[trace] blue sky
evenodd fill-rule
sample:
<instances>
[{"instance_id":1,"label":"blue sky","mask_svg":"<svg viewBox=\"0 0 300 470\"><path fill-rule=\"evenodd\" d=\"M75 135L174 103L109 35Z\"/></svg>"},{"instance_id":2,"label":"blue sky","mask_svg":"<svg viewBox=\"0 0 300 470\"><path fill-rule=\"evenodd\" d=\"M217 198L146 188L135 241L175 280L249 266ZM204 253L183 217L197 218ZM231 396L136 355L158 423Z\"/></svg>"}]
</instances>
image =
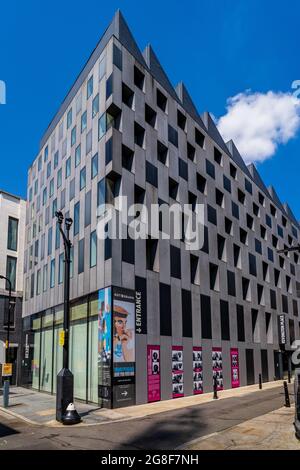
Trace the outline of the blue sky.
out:
<instances>
[{"instance_id":1,"label":"blue sky","mask_svg":"<svg viewBox=\"0 0 300 470\"><path fill-rule=\"evenodd\" d=\"M141 49L151 44L174 85L183 79L200 112L207 110L219 117L226 113L226 99L250 89L254 92L265 93L271 90L275 92L291 92L291 82L300 78L298 54L300 6L299 2L291 0L284 5L277 0L214 0L186 0L154 0L148 1L122 0L105 2L98 0L45 0L43 2L36 0L2 2L1 11L0 48L0 80L5 80L7 87L7 105L0 105L0 153L1 161L0 188L25 197L27 169L37 154L40 139L63 99L112 17L117 7L121 9ZM280 145L272 158L257 165L266 185L273 184L282 201L288 201L297 218L300 219L299 193L300 155L300 131L284 145Z\"/></svg>"}]
</instances>

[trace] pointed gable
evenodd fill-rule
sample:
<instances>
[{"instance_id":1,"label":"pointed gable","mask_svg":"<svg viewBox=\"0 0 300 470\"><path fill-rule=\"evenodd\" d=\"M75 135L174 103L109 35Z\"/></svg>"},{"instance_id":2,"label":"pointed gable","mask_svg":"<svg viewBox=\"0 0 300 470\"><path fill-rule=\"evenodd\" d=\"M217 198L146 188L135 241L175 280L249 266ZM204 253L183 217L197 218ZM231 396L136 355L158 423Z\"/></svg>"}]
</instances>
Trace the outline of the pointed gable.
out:
<instances>
[{"instance_id":1,"label":"pointed gable","mask_svg":"<svg viewBox=\"0 0 300 470\"><path fill-rule=\"evenodd\" d=\"M285 213L284 207L283 206L273 186L269 186L268 189L268 191L273 200L281 210Z\"/></svg>"},{"instance_id":2,"label":"pointed gable","mask_svg":"<svg viewBox=\"0 0 300 470\"><path fill-rule=\"evenodd\" d=\"M296 219L296 218L293 213L291 209L287 203L284 203L283 205L286 212L286 213L289 217L297 226L298 227L299 227L299 223Z\"/></svg>"},{"instance_id":3,"label":"pointed gable","mask_svg":"<svg viewBox=\"0 0 300 470\"><path fill-rule=\"evenodd\" d=\"M230 155L230 152L217 128L209 112L206 112L201 116L205 125L207 129L207 131L210 136L224 152Z\"/></svg>"},{"instance_id":4,"label":"pointed gable","mask_svg":"<svg viewBox=\"0 0 300 470\"><path fill-rule=\"evenodd\" d=\"M226 143L226 144L229 150L231 157L234 162L245 174L251 178L252 178L251 174L248 169L246 165L237 148L232 140L231 140Z\"/></svg>"},{"instance_id":5,"label":"pointed gable","mask_svg":"<svg viewBox=\"0 0 300 470\"><path fill-rule=\"evenodd\" d=\"M258 171L253 163L247 165L247 167L252 176L253 180L256 184L261 190L263 192L268 196L266 197L270 197L270 195L267 188L264 183Z\"/></svg>"},{"instance_id":6,"label":"pointed gable","mask_svg":"<svg viewBox=\"0 0 300 470\"><path fill-rule=\"evenodd\" d=\"M183 82L179 82L175 89L175 90L179 99L181 102L183 107L190 115L200 126L201 128L207 132L207 130L199 114L197 109L190 96Z\"/></svg>"},{"instance_id":7,"label":"pointed gable","mask_svg":"<svg viewBox=\"0 0 300 470\"><path fill-rule=\"evenodd\" d=\"M178 99L175 91L168 77L160 63L158 59L151 46L152 45L148 45L143 53L144 58L149 69L151 73L157 82L160 83L163 88L176 100Z\"/></svg>"},{"instance_id":8,"label":"pointed gable","mask_svg":"<svg viewBox=\"0 0 300 470\"><path fill-rule=\"evenodd\" d=\"M112 28L112 33L120 42L136 59L138 61L146 68L146 64L143 56L130 30L120 10L118 10L115 15L112 21L111 25L108 29Z\"/></svg>"}]
</instances>

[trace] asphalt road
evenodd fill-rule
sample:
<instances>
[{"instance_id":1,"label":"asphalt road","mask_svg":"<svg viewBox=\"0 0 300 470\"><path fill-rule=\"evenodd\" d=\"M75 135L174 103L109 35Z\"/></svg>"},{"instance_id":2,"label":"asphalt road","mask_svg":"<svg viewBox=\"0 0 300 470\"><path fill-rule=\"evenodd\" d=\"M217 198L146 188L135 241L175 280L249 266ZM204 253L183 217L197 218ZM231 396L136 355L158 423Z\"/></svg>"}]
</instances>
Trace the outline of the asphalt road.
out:
<instances>
[{"instance_id":1,"label":"asphalt road","mask_svg":"<svg viewBox=\"0 0 300 470\"><path fill-rule=\"evenodd\" d=\"M6 449L35 450L48 449L107 450L156 449L172 450L191 440L225 429L284 406L283 388L281 386L268 390L257 391L246 396L219 400L204 404L133 420L129 421L88 427L75 427L55 428L31 426L12 417L7 417L0 413L0 451ZM290 384L290 394L294 390ZM289 395L292 403L293 395Z\"/></svg>"}]
</instances>

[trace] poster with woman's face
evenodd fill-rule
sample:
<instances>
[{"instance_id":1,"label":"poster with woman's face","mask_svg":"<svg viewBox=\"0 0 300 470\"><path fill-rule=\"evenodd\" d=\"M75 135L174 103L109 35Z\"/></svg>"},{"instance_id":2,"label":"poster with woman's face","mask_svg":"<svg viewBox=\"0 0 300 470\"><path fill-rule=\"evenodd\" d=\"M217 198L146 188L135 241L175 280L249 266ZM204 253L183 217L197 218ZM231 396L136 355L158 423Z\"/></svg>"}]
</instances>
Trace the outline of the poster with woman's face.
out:
<instances>
[{"instance_id":1,"label":"poster with woman's face","mask_svg":"<svg viewBox=\"0 0 300 470\"><path fill-rule=\"evenodd\" d=\"M114 376L118 377L134 375L135 351L135 300L133 296L132 300L128 294L128 299L125 291L120 289L114 292L113 303L113 350L114 372Z\"/></svg>"},{"instance_id":2,"label":"poster with woman's face","mask_svg":"<svg viewBox=\"0 0 300 470\"><path fill-rule=\"evenodd\" d=\"M196 394L202 394L203 392L203 375L202 348L200 347L194 347L193 350L193 393Z\"/></svg>"}]
</instances>

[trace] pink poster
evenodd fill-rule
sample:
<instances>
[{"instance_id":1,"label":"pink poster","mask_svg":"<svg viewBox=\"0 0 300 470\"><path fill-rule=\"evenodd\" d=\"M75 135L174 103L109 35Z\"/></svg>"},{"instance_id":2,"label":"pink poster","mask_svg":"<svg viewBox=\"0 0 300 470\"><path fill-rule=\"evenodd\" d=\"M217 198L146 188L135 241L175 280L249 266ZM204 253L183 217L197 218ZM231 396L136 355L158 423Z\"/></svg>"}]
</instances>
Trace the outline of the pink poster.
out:
<instances>
[{"instance_id":1,"label":"pink poster","mask_svg":"<svg viewBox=\"0 0 300 470\"><path fill-rule=\"evenodd\" d=\"M160 346L148 345L147 350L147 364L148 386L148 402L160 401L161 398L160 393Z\"/></svg>"},{"instance_id":2,"label":"pink poster","mask_svg":"<svg viewBox=\"0 0 300 470\"><path fill-rule=\"evenodd\" d=\"M231 348L233 349L230 350L231 362L231 378L232 388L236 388L240 386L239 373L239 366L238 353L238 349Z\"/></svg>"},{"instance_id":3,"label":"pink poster","mask_svg":"<svg viewBox=\"0 0 300 470\"><path fill-rule=\"evenodd\" d=\"M172 346L172 384L173 398L184 397L183 366L183 350L182 346Z\"/></svg>"},{"instance_id":4,"label":"pink poster","mask_svg":"<svg viewBox=\"0 0 300 470\"><path fill-rule=\"evenodd\" d=\"M213 375L213 384L216 379L217 382L217 390L223 390L223 377L222 356L222 349L220 348L212 348L212 355Z\"/></svg>"},{"instance_id":5,"label":"pink poster","mask_svg":"<svg viewBox=\"0 0 300 470\"><path fill-rule=\"evenodd\" d=\"M202 348L200 347L194 347L193 350L193 393L196 394L202 394L203 392L203 371L202 352Z\"/></svg>"}]
</instances>

